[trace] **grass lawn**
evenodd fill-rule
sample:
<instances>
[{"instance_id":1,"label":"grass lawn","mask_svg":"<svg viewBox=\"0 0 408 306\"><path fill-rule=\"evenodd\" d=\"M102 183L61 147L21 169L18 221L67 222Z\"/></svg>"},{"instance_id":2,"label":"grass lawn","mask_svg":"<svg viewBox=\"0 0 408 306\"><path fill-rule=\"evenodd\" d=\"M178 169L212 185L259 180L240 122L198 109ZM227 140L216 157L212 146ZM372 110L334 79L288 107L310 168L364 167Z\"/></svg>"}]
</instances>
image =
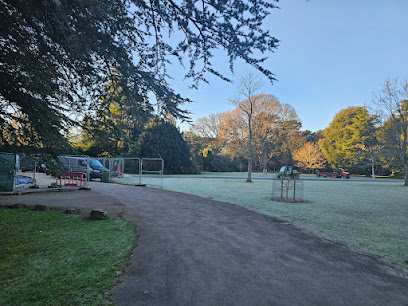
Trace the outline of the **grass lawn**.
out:
<instances>
[{"instance_id":1,"label":"grass lawn","mask_svg":"<svg viewBox=\"0 0 408 306\"><path fill-rule=\"evenodd\" d=\"M202 175L180 177L165 176L163 187L165 189L198 195L232 203L315 230L327 236L341 241L361 251L372 254L394 264L407 269L408 251L408 188L403 186L403 181L394 180L373 180L353 177L349 180L340 179L336 181L321 179L305 175L301 177L313 179L303 181L303 198L311 202L305 203L291 204L271 201L272 181L268 180L255 180L251 183L245 183L246 173L236 174L211 173ZM132 178L125 178L121 182L127 184L132 182ZM222 179L221 176L231 177L243 179ZM254 178L266 178L260 174L255 174ZM220 177L208 179L209 175ZM272 174L265 177L272 178Z\"/></svg>"},{"instance_id":2,"label":"grass lawn","mask_svg":"<svg viewBox=\"0 0 408 306\"><path fill-rule=\"evenodd\" d=\"M134 245L136 235L134 226L130 223L120 220L108 219L101 221L91 221L85 220L78 216L63 214L55 212L43 212L19 209L1 209L0 217L0 305L54 305L59 304L92 305L109 304L109 291L122 276L124 267L127 263Z\"/></svg>"}]
</instances>

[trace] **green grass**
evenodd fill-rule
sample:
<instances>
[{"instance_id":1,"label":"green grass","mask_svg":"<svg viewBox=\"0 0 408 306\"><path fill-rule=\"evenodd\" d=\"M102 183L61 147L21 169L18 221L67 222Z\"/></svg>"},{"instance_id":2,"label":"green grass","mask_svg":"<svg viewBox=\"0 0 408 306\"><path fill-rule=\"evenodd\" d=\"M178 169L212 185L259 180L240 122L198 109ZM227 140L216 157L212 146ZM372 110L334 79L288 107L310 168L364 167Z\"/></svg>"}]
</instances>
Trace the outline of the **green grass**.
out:
<instances>
[{"instance_id":1,"label":"green grass","mask_svg":"<svg viewBox=\"0 0 408 306\"><path fill-rule=\"evenodd\" d=\"M135 242L135 229L132 224L121 220L108 219L101 221L91 221L82 219L78 216L63 214L55 212L41 212L26 210L0 210L0 305L58 305L62 304L85 305L92 305L109 304L109 291L122 276L124 267L128 261Z\"/></svg>"},{"instance_id":2,"label":"green grass","mask_svg":"<svg viewBox=\"0 0 408 306\"><path fill-rule=\"evenodd\" d=\"M340 179L336 180L315 179L315 176L302 175L313 180L303 180L303 198L311 202L294 204L271 201L272 187L272 180L255 180L251 183L245 183L245 173L232 173L225 176L238 177L243 179L204 178L211 174L181 177L164 177L164 189L188 193L232 203L315 230L329 237L346 243L359 250L376 256L406 269L408 268L408 245L407 241L408 233L408 187L402 186L403 181L362 179L353 177L349 180ZM131 183L131 178L122 180L123 183ZM258 173L256 177L263 177ZM214 174L219 177L223 174Z\"/></svg>"}]
</instances>

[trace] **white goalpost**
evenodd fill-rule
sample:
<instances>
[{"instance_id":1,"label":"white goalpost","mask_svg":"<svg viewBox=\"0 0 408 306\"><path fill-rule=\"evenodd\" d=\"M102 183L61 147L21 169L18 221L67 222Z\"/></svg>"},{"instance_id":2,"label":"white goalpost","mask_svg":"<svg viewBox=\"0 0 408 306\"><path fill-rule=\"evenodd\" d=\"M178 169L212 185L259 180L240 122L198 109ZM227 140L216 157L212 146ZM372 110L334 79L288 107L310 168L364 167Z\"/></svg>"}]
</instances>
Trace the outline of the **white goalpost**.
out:
<instances>
[{"instance_id":1,"label":"white goalpost","mask_svg":"<svg viewBox=\"0 0 408 306\"><path fill-rule=\"evenodd\" d=\"M163 189L163 182L164 164L164 160L161 158L142 158L140 163L141 167L140 176L140 183L143 183L142 182L147 185L156 185L155 180L159 179L159 187Z\"/></svg>"},{"instance_id":2,"label":"white goalpost","mask_svg":"<svg viewBox=\"0 0 408 306\"><path fill-rule=\"evenodd\" d=\"M130 158L108 158L109 176L109 181L122 180L126 184L132 183L136 186L144 186L149 185L163 187L164 160L161 158Z\"/></svg>"}]
</instances>

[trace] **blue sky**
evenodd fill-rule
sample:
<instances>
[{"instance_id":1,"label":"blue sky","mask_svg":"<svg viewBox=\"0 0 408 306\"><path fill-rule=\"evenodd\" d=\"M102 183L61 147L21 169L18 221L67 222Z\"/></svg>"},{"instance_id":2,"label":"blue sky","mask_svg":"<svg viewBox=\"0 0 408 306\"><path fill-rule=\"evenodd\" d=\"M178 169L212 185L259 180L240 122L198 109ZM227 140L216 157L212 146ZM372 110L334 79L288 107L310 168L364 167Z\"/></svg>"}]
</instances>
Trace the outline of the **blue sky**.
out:
<instances>
[{"instance_id":1,"label":"blue sky","mask_svg":"<svg viewBox=\"0 0 408 306\"><path fill-rule=\"evenodd\" d=\"M260 93L274 94L282 103L290 104L295 108L304 128L314 131L327 127L337 112L348 106L360 106L371 101L374 93L379 91L386 77L408 78L408 0L345 0L341 1L329 0L280 0L279 6L266 21L265 26L280 42L279 48L270 55L265 67L275 73L278 80L273 85L263 76L259 74L263 87ZM196 102L185 106L192 112L191 116L194 122L197 118L234 108L228 101L236 94L239 81L248 67L241 61L236 61L234 76L228 71L227 58L220 53L214 61L214 66L234 80L234 84L230 84L214 77L209 77L210 85L202 83L197 90L188 89L189 83L177 78L169 83L183 96L190 98ZM183 131L189 128L188 123L178 124ZM174 65L174 74L181 74Z\"/></svg>"}]
</instances>

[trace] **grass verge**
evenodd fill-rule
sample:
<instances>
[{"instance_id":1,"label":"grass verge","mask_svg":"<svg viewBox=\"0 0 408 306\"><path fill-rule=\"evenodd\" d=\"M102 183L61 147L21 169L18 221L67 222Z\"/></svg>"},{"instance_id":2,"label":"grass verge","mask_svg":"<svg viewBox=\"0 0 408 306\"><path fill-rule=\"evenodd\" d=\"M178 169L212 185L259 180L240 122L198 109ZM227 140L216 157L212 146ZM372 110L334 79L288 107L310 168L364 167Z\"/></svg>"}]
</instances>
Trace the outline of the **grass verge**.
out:
<instances>
[{"instance_id":1,"label":"grass verge","mask_svg":"<svg viewBox=\"0 0 408 306\"><path fill-rule=\"evenodd\" d=\"M133 224L122 220L108 219L101 221L93 221L85 220L78 216L63 214L55 212L43 212L15 209L0 210L0 300L2 305L34 305L59 304L94 305L109 304L109 291L120 279L123 273L123 268L128 261L135 242L136 233Z\"/></svg>"}]
</instances>

